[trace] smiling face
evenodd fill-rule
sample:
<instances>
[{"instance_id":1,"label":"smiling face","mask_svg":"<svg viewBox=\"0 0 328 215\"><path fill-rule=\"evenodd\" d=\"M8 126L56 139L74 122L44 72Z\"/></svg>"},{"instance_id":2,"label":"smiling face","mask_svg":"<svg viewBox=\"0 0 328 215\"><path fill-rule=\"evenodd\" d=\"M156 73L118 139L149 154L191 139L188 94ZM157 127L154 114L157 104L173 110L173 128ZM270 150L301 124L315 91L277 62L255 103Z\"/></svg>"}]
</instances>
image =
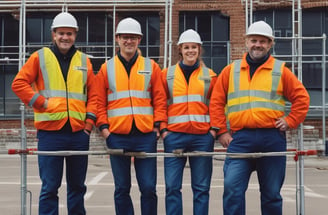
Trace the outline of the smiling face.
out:
<instances>
[{"instance_id":1,"label":"smiling face","mask_svg":"<svg viewBox=\"0 0 328 215\"><path fill-rule=\"evenodd\" d=\"M52 33L53 40L56 44L59 50L62 54L66 54L74 44L76 39L77 33L75 28L63 27L58 27L60 28L56 28Z\"/></svg>"},{"instance_id":2,"label":"smiling face","mask_svg":"<svg viewBox=\"0 0 328 215\"><path fill-rule=\"evenodd\" d=\"M181 54L183 59L183 63L186 65L190 65L191 66L195 64L199 57L200 53L200 44L191 42L189 43L182 43L179 48Z\"/></svg>"},{"instance_id":3,"label":"smiling face","mask_svg":"<svg viewBox=\"0 0 328 215\"><path fill-rule=\"evenodd\" d=\"M138 46L141 40L141 36L140 35L132 34L121 34L116 36L116 41L118 44L120 48L120 53L125 59L129 61L134 55L138 48Z\"/></svg>"},{"instance_id":4,"label":"smiling face","mask_svg":"<svg viewBox=\"0 0 328 215\"><path fill-rule=\"evenodd\" d=\"M273 44L273 41L268 38L264 36L256 35L250 35L246 37L246 46L249 54L252 59L256 61L261 59L265 56L267 55L267 54L270 50Z\"/></svg>"}]
</instances>

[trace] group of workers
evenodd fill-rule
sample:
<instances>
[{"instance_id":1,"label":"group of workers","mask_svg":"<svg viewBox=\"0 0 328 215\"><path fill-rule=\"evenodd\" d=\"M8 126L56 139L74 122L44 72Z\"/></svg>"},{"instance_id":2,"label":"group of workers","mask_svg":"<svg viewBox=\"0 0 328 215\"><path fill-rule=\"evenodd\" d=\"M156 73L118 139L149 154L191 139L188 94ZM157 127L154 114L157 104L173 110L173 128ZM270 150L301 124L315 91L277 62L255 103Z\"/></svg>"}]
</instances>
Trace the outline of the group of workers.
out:
<instances>
[{"instance_id":1,"label":"group of workers","mask_svg":"<svg viewBox=\"0 0 328 215\"><path fill-rule=\"evenodd\" d=\"M165 152L171 153L178 149L184 152L213 152L216 138L231 153L272 152L286 152L286 129L295 128L305 119L309 106L309 96L303 85L284 63L270 55L270 50L274 44L273 30L267 23L260 21L251 24L245 36L245 42L247 50L242 59L234 61L223 69L218 75L202 62L202 40L196 31L189 29L181 34L177 43L180 59L176 64L162 70L155 61L143 56L138 48L143 35L139 22L132 18L125 18L118 23L115 34L115 39L119 49L114 57L104 62L98 73L94 74L90 58L75 47L78 28L76 19L69 12L61 12L54 18L51 28L53 43L50 47L44 47L32 54L16 76L11 87L22 102L34 108L34 122L37 130L38 150L47 151L74 150L89 150L90 134L94 126L99 129L109 149L121 149L127 152L138 152L157 153L157 140L162 137ZM227 157L223 166L224 176L223 211L225 215L245 215L245 195L251 173L257 171L261 195L261 211L263 215L282 215L282 199L280 192L285 176L286 160L285 156L246 159ZM39 200L39 215L58 215L58 190L61 185L65 160L67 188L67 209L69 215L86 215L84 200L86 189L85 181L87 172L88 155L76 155L67 157L38 155L39 174L42 182ZM167 215L183 215L182 190L183 172L188 158L191 174L191 186L193 193L193 215L205 215L209 213L209 195L212 173L212 156L198 156L184 157L164 157L165 191L165 207ZM156 215L158 202L156 190L157 174L157 157L145 158L135 157L133 162L140 193L141 215ZM116 215L134 215L133 202L130 195L131 183L131 156L111 155L110 161L115 187L114 198ZM290 113L285 112L285 100L292 102Z\"/></svg>"}]
</instances>

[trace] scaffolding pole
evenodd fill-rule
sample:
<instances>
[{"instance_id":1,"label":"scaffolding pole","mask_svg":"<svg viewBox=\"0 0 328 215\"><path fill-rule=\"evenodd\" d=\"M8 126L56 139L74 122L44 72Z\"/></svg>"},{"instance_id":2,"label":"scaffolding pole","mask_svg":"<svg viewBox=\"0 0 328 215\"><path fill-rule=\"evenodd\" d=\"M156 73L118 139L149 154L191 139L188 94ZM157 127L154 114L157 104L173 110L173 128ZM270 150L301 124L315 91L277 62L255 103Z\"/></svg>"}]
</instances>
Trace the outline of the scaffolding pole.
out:
<instances>
[{"instance_id":1,"label":"scaffolding pole","mask_svg":"<svg viewBox=\"0 0 328 215\"><path fill-rule=\"evenodd\" d=\"M326 140L326 34L323 34L323 40L322 47L323 45L322 56L322 131L323 129L322 136L323 144L325 144L325 154L327 157L328 153L328 143Z\"/></svg>"},{"instance_id":2,"label":"scaffolding pole","mask_svg":"<svg viewBox=\"0 0 328 215\"><path fill-rule=\"evenodd\" d=\"M26 25L26 15L25 0L22 0L21 3L20 7L19 30L19 68L20 70L25 62L25 57L26 49L25 51ZM22 154L20 155L21 161L21 176L20 174L21 180L21 215L25 215L27 211L26 203L27 185L27 159L26 155ZM25 116L25 107L23 103L22 102L20 107L21 115L21 149L24 150L27 148L26 139Z\"/></svg>"},{"instance_id":3,"label":"scaffolding pole","mask_svg":"<svg viewBox=\"0 0 328 215\"><path fill-rule=\"evenodd\" d=\"M297 0L296 9L295 8L295 1L293 0L293 4L292 6L294 9L294 13L291 15L294 17L293 28L297 27L297 33L294 29L293 32L295 33L296 38L297 50L292 50L297 52L297 64L298 78L302 83L302 17L301 0ZM296 206L296 210L297 214L304 215L305 210L304 206L305 204L304 194L305 196L304 187L304 159L302 156L296 164L298 168L295 168L299 171L296 173L298 184L297 182L296 195L296 202L297 202ZM304 131L303 123L301 123L298 128L298 150L302 150L304 149L303 136L303 129Z\"/></svg>"}]
</instances>

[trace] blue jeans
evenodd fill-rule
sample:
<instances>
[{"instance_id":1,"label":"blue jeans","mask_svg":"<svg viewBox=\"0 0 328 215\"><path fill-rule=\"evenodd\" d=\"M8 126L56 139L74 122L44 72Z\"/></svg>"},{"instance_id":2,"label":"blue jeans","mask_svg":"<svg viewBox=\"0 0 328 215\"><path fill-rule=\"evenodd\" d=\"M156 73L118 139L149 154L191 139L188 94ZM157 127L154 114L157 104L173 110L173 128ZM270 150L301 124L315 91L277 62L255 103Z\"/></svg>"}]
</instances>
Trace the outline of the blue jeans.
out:
<instances>
[{"instance_id":1,"label":"blue jeans","mask_svg":"<svg viewBox=\"0 0 328 215\"><path fill-rule=\"evenodd\" d=\"M191 173L191 183L193 194L193 215L208 215L209 199L209 194L212 172L212 157L189 157L189 161ZM183 215L182 196L181 192L184 168L188 157L165 157L164 162L165 179L166 189L166 195L165 202L167 215ZM174 149L181 149L185 152L200 151L213 152L214 146L214 138L210 133L198 135L192 134L170 132L164 139L164 146L165 152L171 153Z\"/></svg>"},{"instance_id":2,"label":"blue jeans","mask_svg":"<svg viewBox=\"0 0 328 215\"><path fill-rule=\"evenodd\" d=\"M248 187L250 176L253 171L257 171L258 179L261 195L261 209L262 215L282 215L282 199L280 192L285 177L286 161L286 156L271 156L273 157L268 157L240 159L227 157L224 166L224 183L223 206L225 215L245 215L245 193ZM277 129L243 129L233 134L233 139L228 148L227 152L232 153L270 152L275 152L286 151L286 142L285 133L281 132Z\"/></svg>"},{"instance_id":3,"label":"blue jeans","mask_svg":"<svg viewBox=\"0 0 328 215\"><path fill-rule=\"evenodd\" d=\"M39 200L39 215L58 215L58 190L61 185L63 173L64 158L65 159L66 169L67 193L67 206L69 215L82 215L86 214L84 203L84 195L86 191L85 183L88 161L88 156L69 156L65 157L61 156L51 156L39 155L38 157L39 173L42 183ZM38 139L38 150L43 151L75 150L89 150L89 135L82 131L73 133L69 133L42 131L38 131L37 135Z\"/></svg>"},{"instance_id":4,"label":"blue jeans","mask_svg":"<svg viewBox=\"0 0 328 215\"><path fill-rule=\"evenodd\" d=\"M114 195L116 215L134 215L134 210L130 194L131 182L131 157L127 156L110 155L110 162L115 184L115 191ZM134 164L137 180L141 194L141 215L157 215L157 196L156 192L157 170L157 161L156 156L152 158L134 158ZM157 151L157 143L155 131L150 133L129 135L122 135L111 133L106 142L108 148L115 149L124 149L124 151L144 152L153 153Z\"/></svg>"}]
</instances>

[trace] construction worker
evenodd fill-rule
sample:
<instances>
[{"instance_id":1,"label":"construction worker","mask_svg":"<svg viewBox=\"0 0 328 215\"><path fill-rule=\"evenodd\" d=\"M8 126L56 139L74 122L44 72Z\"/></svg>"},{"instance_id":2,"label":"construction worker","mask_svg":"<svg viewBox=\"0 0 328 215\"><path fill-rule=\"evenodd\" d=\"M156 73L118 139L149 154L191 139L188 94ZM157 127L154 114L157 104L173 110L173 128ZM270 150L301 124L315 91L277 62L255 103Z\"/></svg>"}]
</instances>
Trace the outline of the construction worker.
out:
<instances>
[{"instance_id":1,"label":"construction worker","mask_svg":"<svg viewBox=\"0 0 328 215\"><path fill-rule=\"evenodd\" d=\"M113 58L105 62L101 67L97 75L98 83L98 113L97 126L106 140L107 147L111 149L121 149L125 151L153 153L157 153L157 140L159 137L160 122L166 121L166 102L164 89L161 80L161 70L158 64L148 58L143 57L139 51L138 47L143 36L139 22L132 18L125 18L118 23L115 35L119 50ZM141 214L146 215L157 215L157 196L156 192L157 170L157 157L147 158L134 157L134 164L136 176L141 194ZM115 190L114 197L116 214L121 215L130 215L134 214L133 204L130 196L131 180L131 156L111 155L110 160L111 167L115 184Z\"/></svg>"},{"instance_id":2,"label":"construction worker","mask_svg":"<svg viewBox=\"0 0 328 215\"><path fill-rule=\"evenodd\" d=\"M189 29L182 33L179 38L178 45L179 54L181 58L178 63L163 70L162 76L168 102L168 106L167 110L168 120L167 125L163 125L161 132L162 137L164 141L164 149L166 153L183 152L192 152L196 151L203 152L213 152L216 135L216 130L210 127L208 106L210 97L216 78L216 74L213 70L206 67L201 58L201 48L202 42L200 36L196 31ZM193 215L208 214L209 206L209 195L212 172L212 158L201 156L199 157L189 157L189 162L191 173L191 185L193 192ZM181 192L182 186L183 172L188 157L164 157L164 165L166 192L165 202L167 215L183 215L182 196Z\"/></svg>"},{"instance_id":3,"label":"construction worker","mask_svg":"<svg viewBox=\"0 0 328 215\"><path fill-rule=\"evenodd\" d=\"M295 128L305 119L309 106L309 96L305 88L297 78L286 66L284 62L276 59L269 53L274 43L274 38L271 27L263 21L259 21L250 25L246 34L246 45L248 52L244 54L242 60L236 60L224 68L220 74L213 90L210 105L210 114L211 126L218 128L219 142L226 148L228 153L276 152L286 152L286 129ZM257 172L261 195L261 211L263 215L282 215L282 199L280 191L284 181L286 165L286 156L275 156L250 159L227 157L224 164L224 184L223 205L224 215L245 215L245 193L247 189L250 176L253 171ZM285 98L291 102L291 109L289 113L285 113ZM230 130L226 127L229 121Z\"/></svg>"},{"instance_id":4,"label":"construction worker","mask_svg":"<svg viewBox=\"0 0 328 215\"><path fill-rule=\"evenodd\" d=\"M97 102L96 94L93 83L95 78L90 60L87 55L79 51L74 45L77 36L78 28L77 21L70 13L62 12L57 15L54 19L51 27L52 33L53 44L50 48L45 47L33 53L21 69L15 78L12 84L12 89L21 100L27 105L33 107L34 111L34 123L37 130L38 146L39 151L81 150L85 151L89 150L89 144L90 134L96 119ZM42 184L39 200L39 215L58 215L58 189L61 185L63 173L63 165L65 159L66 169L67 195L67 202L68 214L72 215L81 214L86 214L84 203L84 195L86 191L85 181L88 162L88 156L84 155L61 157L63 156L56 156L38 155L39 172Z\"/></svg>"}]
</instances>

